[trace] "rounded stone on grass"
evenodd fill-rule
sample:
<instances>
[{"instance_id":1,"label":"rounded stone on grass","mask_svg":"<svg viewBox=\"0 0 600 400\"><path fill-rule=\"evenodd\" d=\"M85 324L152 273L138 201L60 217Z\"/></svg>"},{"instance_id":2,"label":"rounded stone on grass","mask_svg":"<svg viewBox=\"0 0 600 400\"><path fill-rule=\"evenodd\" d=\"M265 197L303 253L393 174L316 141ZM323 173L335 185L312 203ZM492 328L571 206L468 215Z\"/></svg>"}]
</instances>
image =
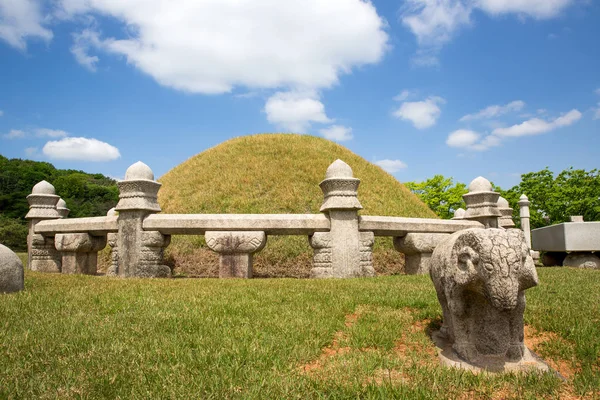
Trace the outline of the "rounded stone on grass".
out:
<instances>
[{"instance_id":1,"label":"rounded stone on grass","mask_svg":"<svg viewBox=\"0 0 600 400\"><path fill-rule=\"evenodd\" d=\"M24 270L22 262L16 254L6 246L0 244L0 293L11 293L20 291L24 289Z\"/></svg>"}]
</instances>

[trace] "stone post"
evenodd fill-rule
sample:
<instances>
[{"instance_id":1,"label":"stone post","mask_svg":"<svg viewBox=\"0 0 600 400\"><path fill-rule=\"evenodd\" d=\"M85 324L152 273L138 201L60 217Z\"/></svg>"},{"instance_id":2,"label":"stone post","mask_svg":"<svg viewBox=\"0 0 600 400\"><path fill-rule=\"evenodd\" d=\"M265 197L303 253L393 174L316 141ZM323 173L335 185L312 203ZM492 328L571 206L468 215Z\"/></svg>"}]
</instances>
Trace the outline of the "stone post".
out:
<instances>
[{"instance_id":1,"label":"stone post","mask_svg":"<svg viewBox=\"0 0 600 400\"><path fill-rule=\"evenodd\" d=\"M529 208L530 202L525 194L522 194L519 199L518 204L520 208L520 218L521 228L524 232L526 243L531 250L531 243L530 220L530 213Z\"/></svg>"},{"instance_id":2,"label":"stone post","mask_svg":"<svg viewBox=\"0 0 600 400\"><path fill-rule=\"evenodd\" d=\"M220 257L219 278L252 278L253 272L252 266L253 254L263 249L266 243L266 234L262 231L206 231L205 238L208 247L212 250L219 253Z\"/></svg>"},{"instance_id":3,"label":"stone post","mask_svg":"<svg viewBox=\"0 0 600 400\"><path fill-rule=\"evenodd\" d=\"M67 218L70 212L70 209L68 209L65 201L61 198L59 198L59 200L57 204L57 210L59 214L61 219Z\"/></svg>"},{"instance_id":4,"label":"stone post","mask_svg":"<svg viewBox=\"0 0 600 400\"><path fill-rule=\"evenodd\" d=\"M56 208L59 198L55 193L55 188L49 183L45 181L41 181L33 187L32 192L27 198L30 208L28 213L25 218L29 220L29 232L27 241L28 249L28 267L30 270L43 272L61 272L61 258L60 254L55 248L53 236L43 236L34 232L35 226L39 221L62 218Z\"/></svg>"},{"instance_id":5,"label":"stone post","mask_svg":"<svg viewBox=\"0 0 600 400\"><path fill-rule=\"evenodd\" d=\"M111 263L107 270L106 275L109 276L118 276L118 234L112 232L107 234L107 243L111 249ZM113 206L107 213L107 216L117 216L118 214Z\"/></svg>"},{"instance_id":6,"label":"stone post","mask_svg":"<svg viewBox=\"0 0 600 400\"><path fill-rule=\"evenodd\" d=\"M497 204L500 212L502 216L499 219L499 226L506 229L513 228L516 226L512 218L513 210L506 199L502 197L499 197Z\"/></svg>"},{"instance_id":7,"label":"stone post","mask_svg":"<svg viewBox=\"0 0 600 400\"><path fill-rule=\"evenodd\" d=\"M97 255L99 250L103 249L106 245L106 237L102 236L93 236L87 233L71 233L67 234L56 234L55 239L56 249L62 252L62 273L71 274L82 274L95 275L97 271Z\"/></svg>"},{"instance_id":8,"label":"stone post","mask_svg":"<svg viewBox=\"0 0 600 400\"><path fill-rule=\"evenodd\" d=\"M463 208L458 208L454 213L452 220L460 220L464 219L466 212Z\"/></svg>"},{"instance_id":9,"label":"stone post","mask_svg":"<svg viewBox=\"0 0 600 400\"><path fill-rule=\"evenodd\" d=\"M141 162L137 162L127 169L124 180L117 183L120 192L119 197L119 202L114 210L119 211L117 244L118 252L118 275L124 277L170 277L170 268L163 263L163 250L170 242L170 236L164 235L157 231L146 231L142 229L143 220L150 214L160 212L161 210L157 200L157 194L161 184L155 181L153 172L148 166Z\"/></svg>"},{"instance_id":10,"label":"stone post","mask_svg":"<svg viewBox=\"0 0 600 400\"><path fill-rule=\"evenodd\" d=\"M472 181L468 187L469 193L462 195L467 207L464 219L477 221L482 223L485 228L498 228L498 219L501 215L497 204L500 194L493 191L491 183L486 179L480 176Z\"/></svg>"},{"instance_id":11,"label":"stone post","mask_svg":"<svg viewBox=\"0 0 600 400\"><path fill-rule=\"evenodd\" d=\"M448 238L449 234L443 233L409 233L403 237L395 237L393 242L395 249L401 252L405 255L405 265L404 269L406 274L412 275L421 274L429 274L430 259L433 252L439 243Z\"/></svg>"},{"instance_id":12,"label":"stone post","mask_svg":"<svg viewBox=\"0 0 600 400\"><path fill-rule=\"evenodd\" d=\"M353 177L353 172L349 165L340 160L336 160L327 169L325 178L320 184L325 198L320 210L330 218L330 232L318 232L309 237L309 243L314 249L313 266L310 277L317 278L335 277L340 278L370 276L374 276L374 270L372 264L372 254L373 232L358 232L358 212L362 207L357 196L357 192L360 180Z\"/></svg>"}]
</instances>

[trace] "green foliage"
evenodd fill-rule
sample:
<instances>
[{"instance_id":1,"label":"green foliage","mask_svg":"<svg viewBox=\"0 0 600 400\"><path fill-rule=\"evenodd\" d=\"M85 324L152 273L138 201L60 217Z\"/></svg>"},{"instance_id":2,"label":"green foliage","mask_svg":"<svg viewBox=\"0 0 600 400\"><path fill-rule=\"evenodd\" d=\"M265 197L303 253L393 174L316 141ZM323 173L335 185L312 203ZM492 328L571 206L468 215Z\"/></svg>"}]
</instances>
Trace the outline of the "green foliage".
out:
<instances>
[{"instance_id":1,"label":"green foliage","mask_svg":"<svg viewBox=\"0 0 600 400\"><path fill-rule=\"evenodd\" d=\"M405 185L436 213L440 218L449 219L453 217L455 211L459 208L464 208L465 204L461 196L468 192L466 184L460 183L453 183L453 177L447 178L441 175L435 175L434 177L422 182L406 182Z\"/></svg>"},{"instance_id":2,"label":"green foliage","mask_svg":"<svg viewBox=\"0 0 600 400\"><path fill-rule=\"evenodd\" d=\"M42 180L46 180L54 185L57 194L63 198L71 211L69 217L81 217L105 215L110 208L115 206L118 200L118 189L115 181L101 174L89 174L82 171L56 169L52 164L45 162L38 162L29 160L9 159L0 155L0 216L2 214L0 234L0 242L15 250L22 249L25 244L23 237L23 231L26 238L26 222L24 218L29 208L26 198L31 192L33 186ZM8 243L12 243L12 248Z\"/></svg>"},{"instance_id":3,"label":"green foliage","mask_svg":"<svg viewBox=\"0 0 600 400\"><path fill-rule=\"evenodd\" d=\"M547 167L541 171L522 174L520 183L509 190L501 192L515 211L515 217L518 217L518 200L521 194L526 194L530 201L531 227L535 228L569 221L569 217L575 215L582 215L585 221L595 221L600 220L600 172L596 169L588 171L570 168L563 171L555 177Z\"/></svg>"},{"instance_id":4,"label":"green foliage","mask_svg":"<svg viewBox=\"0 0 600 400\"><path fill-rule=\"evenodd\" d=\"M10 218L0 214L0 244L2 244L14 251L27 251L27 240L28 230L26 222L18 219Z\"/></svg>"}]
</instances>

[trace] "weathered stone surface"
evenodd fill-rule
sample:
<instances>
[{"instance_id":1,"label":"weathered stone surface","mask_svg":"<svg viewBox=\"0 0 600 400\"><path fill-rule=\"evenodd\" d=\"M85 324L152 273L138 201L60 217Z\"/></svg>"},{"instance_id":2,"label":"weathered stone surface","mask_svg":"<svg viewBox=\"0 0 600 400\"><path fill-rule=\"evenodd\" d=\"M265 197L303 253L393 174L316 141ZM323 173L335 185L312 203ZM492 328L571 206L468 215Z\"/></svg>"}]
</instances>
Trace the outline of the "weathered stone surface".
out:
<instances>
[{"instance_id":1,"label":"weathered stone surface","mask_svg":"<svg viewBox=\"0 0 600 400\"><path fill-rule=\"evenodd\" d=\"M106 217L90 217L67 219L56 219L41 221L35 225L35 233L39 233L47 235L53 235L57 233L72 233L87 232L93 235L102 236L109 232L118 232L117 216L108 216Z\"/></svg>"},{"instance_id":2,"label":"weathered stone surface","mask_svg":"<svg viewBox=\"0 0 600 400\"><path fill-rule=\"evenodd\" d=\"M452 220L463 220L466 214L466 210L465 210L462 208L458 208L454 213Z\"/></svg>"},{"instance_id":3,"label":"weathered stone surface","mask_svg":"<svg viewBox=\"0 0 600 400\"><path fill-rule=\"evenodd\" d=\"M525 194L521 194L518 204L520 208L520 220L521 228L524 233L525 239L530 249L532 249L532 238L530 226L530 214L529 207L530 203L527 196ZM534 248L538 251L540 249Z\"/></svg>"},{"instance_id":4,"label":"weathered stone surface","mask_svg":"<svg viewBox=\"0 0 600 400\"><path fill-rule=\"evenodd\" d=\"M394 245L395 249L405 254L405 273L410 275L421 274L425 274L429 273L431 255L438 244L448 238L449 234L441 233L410 233L403 237L394 237Z\"/></svg>"},{"instance_id":5,"label":"weathered stone surface","mask_svg":"<svg viewBox=\"0 0 600 400\"><path fill-rule=\"evenodd\" d=\"M498 221L500 227L507 229L509 228L513 228L516 226L512 218L513 210L510 206L508 201L504 197L499 197L497 204L500 212L501 216Z\"/></svg>"},{"instance_id":6,"label":"weathered stone surface","mask_svg":"<svg viewBox=\"0 0 600 400\"><path fill-rule=\"evenodd\" d=\"M29 205L29 211L25 218L29 220L29 231L27 240L28 250L28 268L35 271L46 272L60 272L61 268L61 258L54 248L54 242L53 233L44 237L40 235L36 234L36 226L41 222L45 220L59 219L61 217L57 210L57 204L60 198L55 193L54 187L49 183L45 181L41 181L33 187L32 192L27 198Z\"/></svg>"},{"instance_id":7,"label":"weathered stone surface","mask_svg":"<svg viewBox=\"0 0 600 400\"><path fill-rule=\"evenodd\" d=\"M584 222L583 216L570 216L570 222Z\"/></svg>"},{"instance_id":8,"label":"weathered stone surface","mask_svg":"<svg viewBox=\"0 0 600 400\"><path fill-rule=\"evenodd\" d=\"M379 216L359 216L359 231L369 231L373 232L375 236L389 236L398 237L403 236L409 233L453 233L457 231L472 228L484 227L480 222L467 220L447 220L427 218L413 218L401 217Z\"/></svg>"},{"instance_id":9,"label":"weathered stone surface","mask_svg":"<svg viewBox=\"0 0 600 400\"><path fill-rule=\"evenodd\" d=\"M160 212L157 196L161 184L153 180L154 175L149 167L143 163L138 162L129 167L125 175L125 180L117 183L120 191L119 196L119 202L115 208L119 213L117 220L118 231L116 248L118 249L118 275L126 277L169 277L171 273L170 269L163 261L164 249L170 242L170 236L157 231L144 231L143 222L151 213Z\"/></svg>"},{"instance_id":10,"label":"weathered stone surface","mask_svg":"<svg viewBox=\"0 0 600 400\"><path fill-rule=\"evenodd\" d=\"M600 269L600 259L597 255L590 253L571 253L567 255L562 264L564 266L575 267L579 268Z\"/></svg>"},{"instance_id":11,"label":"weathered stone surface","mask_svg":"<svg viewBox=\"0 0 600 400\"><path fill-rule=\"evenodd\" d=\"M70 211L67 207L66 202L61 198L59 198L59 200L57 204L57 210L61 218L67 218Z\"/></svg>"},{"instance_id":12,"label":"weathered stone surface","mask_svg":"<svg viewBox=\"0 0 600 400\"><path fill-rule=\"evenodd\" d=\"M106 236L95 236L85 233L72 233L70 234L57 234L55 237L55 243L56 249L62 253L62 265L61 272L68 274L85 274L94 275L97 271L97 253L106 246Z\"/></svg>"},{"instance_id":13,"label":"weathered stone surface","mask_svg":"<svg viewBox=\"0 0 600 400\"><path fill-rule=\"evenodd\" d=\"M22 262L16 254L6 246L0 244L0 293L11 293L20 291L24 289L24 268Z\"/></svg>"},{"instance_id":14,"label":"weathered stone surface","mask_svg":"<svg viewBox=\"0 0 600 400\"><path fill-rule=\"evenodd\" d=\"M539 280L522 231L515 229L469 229L455 233L437 246L432 255L430 275L434 284L443 313L443 325L438 335L448 341L458 356L470 364L483 367L502 365L506 362L520 362L528 353L523 343L523 316L525 305L525 290L536 285Z\"/></svg>"},{"instance_id":15,"label":"weathered stone surface","mask_svg":"<svg viewBox=\"0 0 600 400\"><path fill-rule=\"evenodd\" d=\"M220 261L219 278L252 278L253 272L252 266L253 254L263 249L266 243L266 236L264 232L258 231L238 231L234 232L208 231L205 235L205 239L208 247L212 250L220 254Z\"/></svg>"},{"instance_id":16,"label":"weathered stone surface","mask_svg":"<svg viewBox=\"0 0 600 400\"><path fill-rule=\"evenodd\" d=\"M118 239L118 234L110 232L112 233L107 233L107 243L111 250L111 262L106 272L107 276L118 276L118 249L117 245ZM115 208L111 208L107 213L107 217L112 217L117 218L118 214Z\"/></svg>"},{"instance_id":17,"label":"weathered stone surface","mask_svg":"<svg viewBox=\"0 0 600 400\"><path fill-rule=\"evenodd\" d=\"M336 160L327 169L325 179L319 184L325 197L321 209L330 219L330 232L323 234L316 234L309 238L310 245L316 244L311 277L318 278L326 278L330 277L343 278L366 276L373 276L374 270L368 267L362 268L369 264L369 244L372 233L367 237L359 233L359 220L357 211L362 208L357 196L357 192L360 180L353 177L352 169L341 160ZM324 254L330 254L327 263L323 263ZM322 245L327 242L327 251Z\"/></svg>"},{"instance_id":18,"label":"weathered stone surface","mask_svg":"<svg viewBox=\"0 0 600 400\"><path fill-rule=\"evenodd\" d=\"M500 194L493 191L491 183L486 179L480 176L472 181L469 186L469 192L463 196L467 208L463 219L474 220L480 222L487 228L498 228L498 219L501 215L497 205Z\"/></svg>"}]
</instances>

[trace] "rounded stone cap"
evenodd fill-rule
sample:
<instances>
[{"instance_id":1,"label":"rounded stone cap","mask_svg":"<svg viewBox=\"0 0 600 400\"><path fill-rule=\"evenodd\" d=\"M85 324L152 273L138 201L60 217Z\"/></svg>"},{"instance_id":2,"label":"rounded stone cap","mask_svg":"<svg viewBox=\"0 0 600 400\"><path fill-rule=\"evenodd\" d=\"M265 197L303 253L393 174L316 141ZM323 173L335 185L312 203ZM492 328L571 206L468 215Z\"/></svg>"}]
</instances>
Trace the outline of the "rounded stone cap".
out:
<instances>
[{"instance_id":1,"label":"rounded stone cap","mask_svg":"<svg viewBox=\"0 0 600 400\"><path fill-rule=\"evenodd\" d=\"M125 180L154 180L154 175L152 170L144 162L138 161L129 167L126 171L125 176Z\"/></svg>"},{"instance_id":2,"label":"rounded stone cap","mask_svg":"<svg viewBox=\"0 0 600 400\"><path fill-rule=\"evenodd\" d=\"M67 205L65 201L64 201L61 197L57 203L57 209L66 209L67 207Z\"/></svg>"},{"instance_id":3,"label":"rounded stone cap","mask_svg":"<svg viewBox=\"0 0 600 400\"><path fill-rule=\"evenodd\" d=\"M115 208L116 207L114 207L109 210L108 211L106 215L109 216L117 216L118 214L118 213Z\"/></svg>"},{"instance_id":4,"label":"rounded stone cap","mask_svg":"<svg viewBox=\"0 0 600 400\"><path fill-rule=\"evenodd\" d=\"M326 170L325 179L338 178L353 178L353 172L351 168L348 164L338 158L337 160L332 163Z\"/></svg>"},{"instance_id":5,"label":"rounded stone cap","mask_svg":"<svg viewBox=\"0 0 600 400\"><path fill-rule=\"evenodd\" d=\"M521 201L527 201L528 199L528 197L524 194L522 194L519 199Z\"/></svg>"},{"instance_id":6,"label":"rounded stone cap","mask_svg":"<svg viewBox=\"0 0 600 400\"><path fill-rule=\"evenodd\" d=\"M485 178L481 176L480 176L476 178L469 184L468 188L469 192L469 193L476 192L489 192L493 191L491 183Z\"/></svg>"},{"instance_id":7,"label":"rounded stone cap","mask_svg":"<svg viewBox=\"0 0 600 400\"><path fill-rule=\"evenodd\" d=\"M510 208L509 202L504 198L500 196L497 203L499 208Z\"/></svg>"},{"instance_id":8,"label":"rounded stone cap","mask_svg":"<svg viewBox=\"0 0 600 400\"><path fill-rule=\"evenodd\" d=\"M465 216L466 212L467 211L462 208L458 208L454 213L454 218L459 219L463 219Z\"/></svg>"},{"instance_id":9,"label":"rounded stone cap","mask_svg":"<svg viewBox=\"0 0 600 400\"><path fill-rule=\"evenodd\" d=\"M36 184L32 189L32 194L34 194L55 195L56 194L54 186L48 182L44 180L42 180L42 181Z\"/></svg>"}]
</instances>

